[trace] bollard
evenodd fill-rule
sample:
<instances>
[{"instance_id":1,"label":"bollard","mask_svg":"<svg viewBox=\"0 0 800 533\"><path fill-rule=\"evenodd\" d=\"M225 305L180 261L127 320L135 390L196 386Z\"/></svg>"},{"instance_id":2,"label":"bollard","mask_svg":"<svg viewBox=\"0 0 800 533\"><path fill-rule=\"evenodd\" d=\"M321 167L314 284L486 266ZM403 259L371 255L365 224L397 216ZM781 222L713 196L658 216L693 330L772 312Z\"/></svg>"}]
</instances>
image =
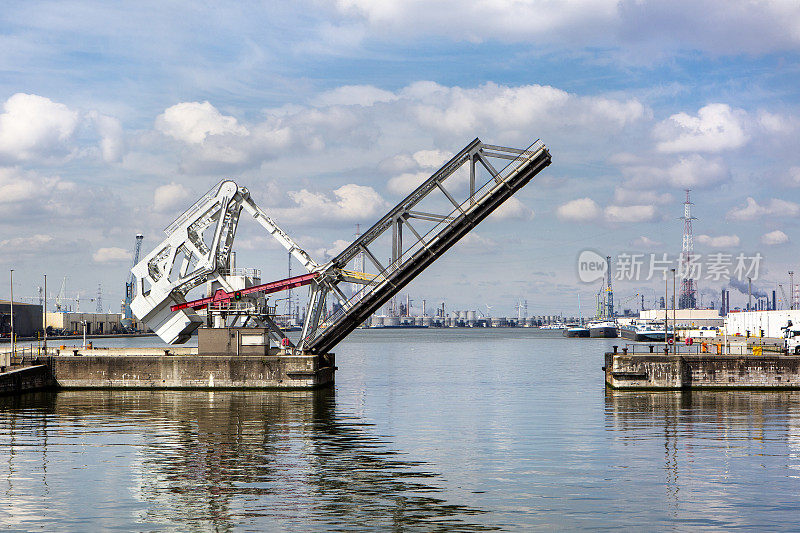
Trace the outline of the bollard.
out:
<instances>
[{"instance_id":1,"label":"bollard","mask_svg":"<svg viewBox=\"0 0 800 533\"><path fill-rule=\"evenodd\" d=\"M618 353L618 347L619 346L616 345L612 346L613 350L613 353L616 354Z\"/></svg>"},{"instance_id":2,"label":"bollard","mask_svg":"<svg viewBox=\"0 0 800 533\"><path fill-rule=\"evenodd\" d=\"M626 346L622 351L623 355L627 355L628 351L628 349Z\"/></svg>"},{"instance_id":3,"label":"bollard","mask_svg":"<svg viewBox=\"0 0 800 533\"><path fill-rule=\"evenodd\" d=\"M649 345L649 353L654 353L654 345Z\"/></svg>"}]
</instances>

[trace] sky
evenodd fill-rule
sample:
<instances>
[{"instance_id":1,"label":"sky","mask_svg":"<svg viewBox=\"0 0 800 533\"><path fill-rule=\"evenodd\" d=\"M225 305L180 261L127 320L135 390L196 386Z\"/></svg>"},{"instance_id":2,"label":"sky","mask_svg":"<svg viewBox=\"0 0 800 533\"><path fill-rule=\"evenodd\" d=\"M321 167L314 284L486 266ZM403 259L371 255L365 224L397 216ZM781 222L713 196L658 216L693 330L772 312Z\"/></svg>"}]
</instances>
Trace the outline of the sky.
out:
<instances>
[{"instance_id":1,"label":"sky","mask_svg":"<svg viewBox=\"0 0 800 533\"><path fill-rule=\"evenodd\" d=\"M104 309L119 310L137 233L143 233L145 254L165 238L163 229L221 178L235 179L315 260L327 261L353 239L357 223L366 228L472 139L521 148L540 138L552 153L552 164L519 193L510 207L484 223L407 287L417 312L424 298L430 307L446 300L447 310L479 308L497 315L515 315L516 302L527 299L529 315L576 313L591 314L601 281L581 282L577 256L586 249L615 258L615 272L628 256L678 255L681 248L684 189L692 189L696 256L761 257L751 276L757 291L788 287L788 269L799 272L800 152L796 139L800 128L800 3L788 0L513 0L452 1L366 0L213 3L205 2L65 2L7 1L0 13L0 268L14 271L14 297L36 300L45 273L51 299L66 277L66 294L91 311L100 284ZM256 225L242 220L235 244L239 266L261 268L264 281L286 277L287 254ZM648 308L665 287L657 270L654 275L615 279L616 299L631 308L644 294ZM697 283L705 305L715 300L727 280L702 277ZM8 298L10 275L0 275L0 297ZM732 289L732 305L740 305L747 297Z\"/></svg>"}]
</instances>

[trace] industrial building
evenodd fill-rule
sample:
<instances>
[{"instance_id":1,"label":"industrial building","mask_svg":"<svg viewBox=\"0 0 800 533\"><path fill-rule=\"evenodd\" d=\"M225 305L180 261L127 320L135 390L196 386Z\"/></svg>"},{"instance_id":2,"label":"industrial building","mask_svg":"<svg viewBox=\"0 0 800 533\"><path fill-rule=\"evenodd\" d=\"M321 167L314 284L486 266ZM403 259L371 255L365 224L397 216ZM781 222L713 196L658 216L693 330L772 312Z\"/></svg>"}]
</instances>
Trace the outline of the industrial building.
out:
<instances>
[{"instance_id":1,"label":"industrial building","mask_svg":"<svg viewBox=\"0 0 800 533\"><path fill-rule=\"evenodd\" d=\"M729 335L755 336L758 337L782 337L783 335L781 328L785 327L790 320L794 326L800 325L800 310L777 310L770 311L731 312L725 318L725 332Z\"/></svg>"},{"instance_id":2,"label":"industrial building","mask_svg":"<svg viewBox=\"0 0 800 533\"><path fill-rule=\"evenodd\" d=\"M33 337L42 332L42 306L40 305L23 303L15 301L13 305L14 321L14 331L17 336L22 337ZM10 336L11 326L11 302L7 300L0 300L0 334L4 336Z\"/></svg>"},{"instance_id":3,"label":"industrial building","mask_svg":"<svg viewBox=\"0 0 800 533\"><path fill-rule=\"evenodd\" d=\"M640 320L664 320L666 314L671 326L674 317L676 328L685 328L718 327L723 326L724 320L715 309L655 309L640 311Z\"/></svg>"},{"instance_id":4,"label":"industrial building","mask_svg":"<svg viewBox=\"0 0 800 533\"><path fill-rule=\"evenodd\" d=\"M60 332L66 334L81 334L83 331L83 323L86 322L86 334L95 335L117 333L122 331L121 321L122 315L117 313L91 313L69 312L48 312L46 315L46 323L48 328L51 328L54 333ZM15 319L16 317L16 303L15 305ZM41 314L39 319L41 323Z\"/></svg>"}]
</instances>

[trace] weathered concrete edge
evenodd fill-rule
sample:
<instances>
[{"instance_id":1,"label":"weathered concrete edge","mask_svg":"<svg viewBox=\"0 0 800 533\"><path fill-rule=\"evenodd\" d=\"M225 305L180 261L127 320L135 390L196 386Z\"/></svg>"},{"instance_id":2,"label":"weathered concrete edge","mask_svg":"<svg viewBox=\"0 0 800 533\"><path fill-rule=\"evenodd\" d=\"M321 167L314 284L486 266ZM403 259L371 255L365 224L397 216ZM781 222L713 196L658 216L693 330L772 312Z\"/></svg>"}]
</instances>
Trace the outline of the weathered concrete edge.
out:
<instances>
[{"instance_id":1,"label":"weathered concrete edge","mask_svg":"<svg viewBox=\"0 0 800 533\"><path fill-rule=\"evenodd\" d=\"M116 390L305 390L321 388L334 385L335 359L333 354L310 356L173 356L54 356L37 358L32 366L0 374L0 394L16 394L36 390Z\"/></svg>"},{"instance_id":2,"label":"weathered concrete edge","mask_svg":"<svg viewBox=\"0 0 800 533\"><path fill-rule=\"evenodd\" d=\"M11 370L0 374L0 396L15 395L35 391L50 390L56 386L46 365L37 365Z\"/></svg>"},{"instance_id":3,"label":"weathered concrete edge","mask_svg":"<svg viewBox=\"0 0 800 533\"><path fill-rule=\"evenodd\" d=\"M744 391L783 391L800 390L800 357L791 355L767 354L756 356L751 354L718 356L709 354L628 354L608 352L605 356L604 374L606 388L613 390L632 391L687 391L691 390ZM738 374L731 378L731 370L735 367Z\"/></svg>"}]
</instances>

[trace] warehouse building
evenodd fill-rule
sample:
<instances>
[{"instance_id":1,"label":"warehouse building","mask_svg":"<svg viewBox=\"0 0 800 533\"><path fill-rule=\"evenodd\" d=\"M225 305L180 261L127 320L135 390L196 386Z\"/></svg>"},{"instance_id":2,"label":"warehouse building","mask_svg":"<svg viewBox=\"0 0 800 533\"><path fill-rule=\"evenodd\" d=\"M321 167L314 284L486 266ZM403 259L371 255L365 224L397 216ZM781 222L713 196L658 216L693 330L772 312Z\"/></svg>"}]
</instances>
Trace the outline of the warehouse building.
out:
<instances>
[{"instance_id":1,"label":"warehouse building","mask_svg":"<svg viewBox=\"0 0 800 533\"><path fill-rule=\"evenodd\" d=\"M655 309L640 311L640 319L645 320L653 320L664 321L666 312L668 319L671 326L673 322L673 313L676 326L682 328L722 327L724 321L717 310L711 309Z\"/></svg>"},{"instance_id":2,"label":"warehouse building","mask_svg":"<svg viewBox=\"0 0 800 533\"><path fill-rule=\"evenodd\" d=\"M727 315L725 319L725 330L728 335L734 335L738 334L744 336L758 337L762 336L767 337L782 337L783 333L782 328L786 326L790 320L794 326L800 326L800 310L778 310L776 311L764 311L732 312Z\"/></svg>"},{"instance_id":3,"label":"warehouse building","mask_svg":"<svg viewBox=\"0 0 800 533\"><path fill-rule=\"evenodd\" d=\"M83 331L83 323L86 322L86 333L92 335L97 335L117 333L122 332L121 321L122 315L118 313L91 313L69 312L47 312L47 324L48 328L52 328L51 333L76 334L81 334Z\"/></svg>"},{"instance_id":4,"label":"warehouse building","mask_svg":"<svg viewBox=\"0 0 800 533\"><path fill-rule=\"evenodd\" d=\"M14 330L17 336L22 337L34 337L42 332L43 327L42 306L35 304L30 304L18 302L14 302L13 306L14 320ZM0 300L0 334L3 336L10 336L11 326L11 302L7 300Z\"/></svg>"}]
</instances>

